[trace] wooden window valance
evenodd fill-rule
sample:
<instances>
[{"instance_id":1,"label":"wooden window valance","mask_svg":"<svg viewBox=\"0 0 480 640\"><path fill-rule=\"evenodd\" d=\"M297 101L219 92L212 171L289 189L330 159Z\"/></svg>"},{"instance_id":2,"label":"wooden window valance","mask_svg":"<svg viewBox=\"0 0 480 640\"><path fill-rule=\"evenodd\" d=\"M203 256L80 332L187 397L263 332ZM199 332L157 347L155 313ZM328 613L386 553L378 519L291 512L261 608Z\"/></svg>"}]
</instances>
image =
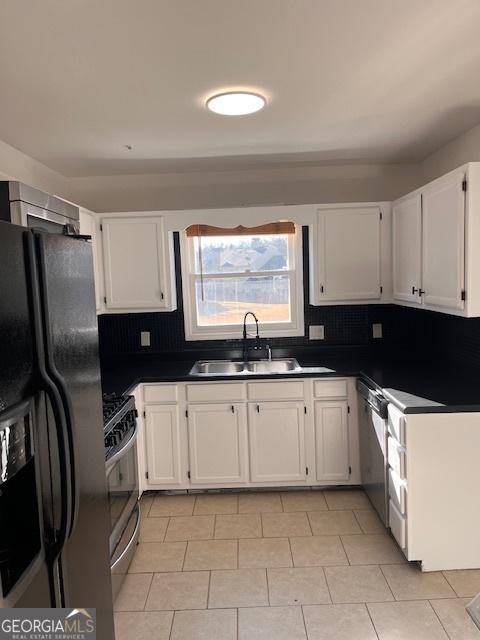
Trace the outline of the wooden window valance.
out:
<instances>
[{"instance_id":1,"label":"wooden window valance","mask_svg":"<svg viewBox=\"0 0 480 640\"><path fill-rule=\"evenodd\" d=\"M264 235L291 234L295 234L295 226L293 222L285 221L278 221L254 227L245 227L241 225L234 228L224 228L203 224L193 224L186 228L186 237L226 236L251 235Z\"/></svg>"}]
</instances>

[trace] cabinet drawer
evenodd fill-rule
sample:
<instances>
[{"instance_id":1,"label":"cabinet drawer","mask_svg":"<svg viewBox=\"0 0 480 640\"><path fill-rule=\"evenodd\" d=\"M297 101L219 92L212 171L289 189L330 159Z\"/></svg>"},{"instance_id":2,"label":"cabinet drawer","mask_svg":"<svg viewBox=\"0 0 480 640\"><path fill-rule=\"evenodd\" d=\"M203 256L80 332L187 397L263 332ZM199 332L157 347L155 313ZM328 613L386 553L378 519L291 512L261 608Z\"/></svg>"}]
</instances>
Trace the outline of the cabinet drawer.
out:
<instances>
[{"instance_id":1,"label":"cabinet drawer","mask_svg":"<svg viewBox=\"0 0 480 640\"><path fill-rule=\"evenodd\" d=\"M388 439L388 462L390 466L399 476L403 480L406 476L406 456L405 447L400 444L390 433Z\"/></svg>"},{"instance_id":2,"label":"cabinet drawer","mask_svg":"<svg viewBox=\"0 0 480 640\"><path fill-rule=\"evenodd\" d=\"M407 491L405 481L401 480L398 474L390 467L388 469L388 484L390 500L393 502L402 515L405 515L407 511Z\"/></svg>"},{"instance_id":3,"label":"cabinet drawer","mask_svg":"<svg viewBox=\"0 0 480 640\"><path fill-rule=\"evenodd\" d=\"M388 431L400 444L404 445L406 444L405 421L405 417L403 413L395 407L389 404L388 409Z\"/></svg>"},{"instance_id":4,"label":"cabinet drawer","mask_svg":"<svg viewBox=\"0 0 480 640\"><path fill-rule=\"evenodd\" d=\"M273 400L296 399L304 399L304 385L303 381L271 381L269 382L261 382L255 383L253 382L248 384L248 396L249 400Z\"/></svg>"},{"instance_id":5,"label":"cabinet drawer","mask_svg":"<svg viewBox=\"0 0 480 640\"><path fill-rule=\"evenodd\" d=\"M341 380L323 380L314 382L314 396L320 398L326 398L347 397L348 391L347 380L343 379Z\"/></svg>"},{"instance_id":6,"label":"cabinet drawer","mask_svg":"<svg viewBox=\"0 0 480 640\"><path fill-rule=\"evenodd\" d=\"M177 402L178 398L178 386L169 384L170 385L144 385L144 403Z\"/></svg>"},{"instance_id":7,"label":"cabinet drawer","mask_svg":"<svg viewBox=\"0 0 480 640\"><path fill-rule=\"evenodd\" d=\"M198 384L193 384L187 385L187 397L188 401L199 402L205 401L210 402L237 401L245 400L245 385L242 383L220 383Z\"/></svg>"},{"instance_id":8,"label":"cabinet drawer","mask_svg":"<svg viewBox=\"0 0 480 640\"><path fill-rule=\"evenodd\" d=\"M389 502L389 522L392 533L399 545L402 549L406 549L407 544L406 535L406 517L401 514L391 499Z\"/></svg>"}]
</instances>

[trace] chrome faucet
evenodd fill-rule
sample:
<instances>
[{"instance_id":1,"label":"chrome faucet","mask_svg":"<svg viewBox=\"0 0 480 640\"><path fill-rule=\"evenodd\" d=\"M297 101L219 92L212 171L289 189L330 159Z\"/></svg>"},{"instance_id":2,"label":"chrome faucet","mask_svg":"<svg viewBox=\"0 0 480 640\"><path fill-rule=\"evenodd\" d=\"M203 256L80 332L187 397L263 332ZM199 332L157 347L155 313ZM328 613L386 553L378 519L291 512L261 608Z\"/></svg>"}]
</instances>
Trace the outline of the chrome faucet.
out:
<instances>
[{"instance_id":1,"label":"chrome faucet","mask_svg":"<svg viewBox=\"0 0 480 640\"><path fill-rule=\"evenodd\" d=\"M248 315L250 315L254 318L256 326L256 335L254 336L256 340L256 344L255 348L260 348L260 340L259 335L258 320L256 316L253 312L249 311L245 313L243 323L243 361L246 361L248 358L248 353L247 340L249 335L253 335L247 333L247 327L246 329Z\"/></svg>"},{"instance_id":2,"label":"chrome faucet","mask_svg":"<svg viewBox=\"0 0 480 640\"><path fill-rule=\"evenodd\" d=\"M243 329L243 362L247 361L248 357L248 345L247 347L248 336L254 337L256 342L255 342L254 350L262 350L260 343L258 320L256 316L253 312L249 311L244 314ZM256 326L256 334L248 334L246 324L247 326L247 319L250 314L254 318ZM262 348L266 351L268 360L271 361L272 359L272 350L269 344L264 344L266 345Z\"/></svg>"}]
</instances>

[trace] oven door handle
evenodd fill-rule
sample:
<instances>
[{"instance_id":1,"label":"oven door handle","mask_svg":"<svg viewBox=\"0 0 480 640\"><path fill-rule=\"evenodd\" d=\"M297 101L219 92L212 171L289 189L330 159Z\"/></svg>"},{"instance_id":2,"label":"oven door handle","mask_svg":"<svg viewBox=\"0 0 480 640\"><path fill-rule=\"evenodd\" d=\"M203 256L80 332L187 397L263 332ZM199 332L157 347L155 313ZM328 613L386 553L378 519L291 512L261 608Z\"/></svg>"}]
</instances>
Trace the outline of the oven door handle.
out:
<instances>
[{"instance_id":1,"label":"oven door handle","mask_svg":"<svg viewBox=\"0 0 480 640\"><path fill-rule=\"evenodd\" d=\"M131 537L123 550L120 555L111 566L111 570L112 572L120 565L122 561L132 548L137 542L140 525L140 511L138 503L135 508L136 512L136 520L134 530Z\"/></svg>"},{"instance_id":2,"label":"oven door handle","mask_svg":"<svg viewBox=\"0 0 480 640\"><path fill-rule=\"evenodd\" d=\"M122 447L106 460L106 470L108 474L117 461L132 448L135 443L137 439L138 433L138 429L137 422L136 422L130 438L126 442L122 443Z\"/></svg>"}]
</instances>

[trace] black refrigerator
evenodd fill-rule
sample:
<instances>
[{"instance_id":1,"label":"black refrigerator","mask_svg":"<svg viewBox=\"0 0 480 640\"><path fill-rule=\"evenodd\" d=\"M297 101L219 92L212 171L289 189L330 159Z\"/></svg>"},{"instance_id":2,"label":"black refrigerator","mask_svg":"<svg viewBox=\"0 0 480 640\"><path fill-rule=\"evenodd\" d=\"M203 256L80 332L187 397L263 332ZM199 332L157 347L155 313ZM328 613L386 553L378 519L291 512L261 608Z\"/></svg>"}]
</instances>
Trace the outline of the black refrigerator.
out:
<instances>
[{"instance_id":1,"label":"black refrigerator","mask_svg":"<svg viewBox=\"0 0 480 640\"><path fill-rule=\"evenodd\" d=\"M0 605L4 607L48 607L97 608L97 637L106 640L114 639L109 552L109 519L107 497L97 328L91 247L86 238L50 234L0 222Z\"/></svg>"}]
</instances>

